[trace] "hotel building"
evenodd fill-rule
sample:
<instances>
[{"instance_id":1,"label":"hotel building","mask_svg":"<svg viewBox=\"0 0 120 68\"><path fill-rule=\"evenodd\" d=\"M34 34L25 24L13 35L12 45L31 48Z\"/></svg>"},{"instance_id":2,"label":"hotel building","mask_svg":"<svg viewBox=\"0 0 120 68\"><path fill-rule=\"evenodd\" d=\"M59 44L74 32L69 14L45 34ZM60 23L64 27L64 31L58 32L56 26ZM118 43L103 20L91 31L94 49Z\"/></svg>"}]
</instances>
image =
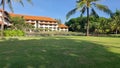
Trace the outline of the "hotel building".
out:
<instances>
[{"instance_id":1,"label":"hotel building","mask_svg":"<svg viewBox=\"0 0 120 68\"><path fill-rule=\"evenodd\" d=\"M4 23L2 19L2 14L3 10L0 10L0 28L3 23L4 27L7 27L12 25L10 22L10 20L8 16L9 16L9 12L8 14L5 10L4 13Z\"/></svg>"},{"instance_id":2,"label":"hotel building","mask_svg":"<svg viewBox=\"0 0 120 68\"><path fill-rule=\"evenodd\" d=\"M47 31L61 31L68 32L68 27L63 24L58 24L56 20L52 18L48 17L38 16L33 16L27 15L17 14L9 13L10 16L15 17L23 17L24 18L26 23L28 24L32 24L36 30L36 28L44 29L43 30L45 31L47 28ZM4 24L7 25L11 26L10 25L12 24L8 21L10 20L5 20ZM0 14L1 18L0 16L0 26L2 22L2 10L0 10L1 11ZM6 11L5 10L5 12L6 12ZM6 17L5 16L5 18L6 18Z\"/></svg>"}]
</instances>

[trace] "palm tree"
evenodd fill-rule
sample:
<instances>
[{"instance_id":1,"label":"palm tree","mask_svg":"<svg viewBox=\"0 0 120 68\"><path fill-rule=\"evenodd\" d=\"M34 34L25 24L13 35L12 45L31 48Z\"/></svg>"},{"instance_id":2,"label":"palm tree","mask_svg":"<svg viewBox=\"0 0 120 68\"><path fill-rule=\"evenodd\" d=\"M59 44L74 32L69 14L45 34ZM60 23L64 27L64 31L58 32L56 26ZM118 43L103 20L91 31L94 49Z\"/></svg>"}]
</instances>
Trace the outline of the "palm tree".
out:
<instances>
[{"instance_id":1,"label":"palm tree","mask_svg":"<svg viewBox=\"0 0 120 68\"><path fill-rule=\"evenodd\" d=\"M66 17L67 19L73 14L77 11L80 11L81 13L81 17L86 11L87 13L87 24L86 31L86 35L89 36L89 22L90 24L89 19L90 13L89 15L91 9L91 15L97 16L99 15L95 12L94 8L98 8L99 10L103 10L102 11L107 13L110 14L111 12L109 8L107 6L96 3L99 1L102 1L100 0L78 0L76 3L77 7L76 5L76 8L73 9L67 13Z\"/></svg>"},{"instance_id":2,"label":"palm tree","mask_svg":"<svg viewBox=\"0 0 120 68\"><path fill-rule=\"evenodd\" d=\"M3 38L4 37L3 33L4 29L4 16L5 6L6 2L9 6L9 7L13 13L12 1L14 1L12 0L1 0L0 5L1 7L2 5L2 18L1 31L1 37ZM21 3L22 6L24 6L23 1L22 0L13 0L15 1ZM31 0L27 0L27 2L32 3Z\"/></svg>"},{"instance_id":3,"label":"palm tree","mask_svg":"<svg viewBox=\"0 0 120 68\"><path fill-rule=\"evenodd\" d=\"M111 19L112 17L113 22L112 20L113 25L111 26L114 26L115 33L117 34L119 30L120 32L120 10L116 10L116 12L112 14Z\"/></svg>"}]
</instances>

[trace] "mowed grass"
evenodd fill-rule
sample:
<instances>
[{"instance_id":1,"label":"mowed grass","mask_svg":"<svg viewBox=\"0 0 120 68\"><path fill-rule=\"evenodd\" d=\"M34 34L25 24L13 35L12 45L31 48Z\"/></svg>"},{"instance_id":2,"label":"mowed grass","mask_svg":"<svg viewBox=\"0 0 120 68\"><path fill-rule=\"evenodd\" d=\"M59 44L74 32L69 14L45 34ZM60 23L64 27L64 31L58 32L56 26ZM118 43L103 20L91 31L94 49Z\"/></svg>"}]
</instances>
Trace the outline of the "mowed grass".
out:
<instances>
[{"instance_id":1,"label":"mowed grass","mask_svg":"<svg viewBox=\"0 0 120 68\"><path fill-rule=\"evenodd\" d=\"M60 37L36 37L14 38L5 38L4 40L0 40L0 68L120 68L120 38L102 37L91 37L73 36L69 36L65 37L64 36Z\"/></svg>"}]
</instances>

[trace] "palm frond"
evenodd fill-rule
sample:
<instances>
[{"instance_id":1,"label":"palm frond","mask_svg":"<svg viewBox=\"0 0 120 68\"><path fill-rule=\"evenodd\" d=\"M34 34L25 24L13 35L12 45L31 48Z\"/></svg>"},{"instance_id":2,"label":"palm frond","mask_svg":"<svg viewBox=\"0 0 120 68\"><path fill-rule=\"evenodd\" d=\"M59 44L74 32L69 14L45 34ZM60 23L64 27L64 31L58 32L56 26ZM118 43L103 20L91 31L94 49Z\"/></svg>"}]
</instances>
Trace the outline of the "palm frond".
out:
<instances>
[{"instance_id":1,"label":"palm frond","mask_svg":"<svg viewBox=\"0 0 120 68\"><path fill-rule=\"evenodd\" d=\"M23 7L24 5L24 4L22 0L15 0L13 1L20 3Z\"/></svg>"},{"instance_id":2,"label":"palm frond","mask_svg":"<svg viewBox=\"0 0 120 68\"><path fill-rule=\"evenodd\" d=\"M85 2L83 1L77 3L77 8L80 9L84 6L85 6Z\"/></svg>"},{"instance_id":3,"label":"palm frond","mask_svg":"<svg viewBox=\"0 0 120 68\"><path fill-rule=\"evenodd\" d=\"M98 9L103 11L104 12L108 14L109 14L113 13L111 11L107 6L99 4L95 4L95 5Z\"/></svg>"},{"instance_id":4,"label":"palm frond","mask_svg":"<svg viewBox=\"0 0 120 68\"><path fill-rule=\"evenodd\" d=\"M0 2L0 6L3 5L3 0Z\"/></svg>"},{"instance_id":5,"label":"palm frond","mask_svg":"<svg viewBox=\"0 0 120 68\"><path fill-rule=\"evenodd\" d=\"M10 10L13 12L14 12L13 9L11 0L8 0L6 1L9 6Z\"/></svg>"},{"instance_id":6,"label":"palm frond","mask_svg":"<svg viewBox=\"0 0 120 68\"><path fill-rule=\"evenodd\" d=\"M87 0L90 2L96 2L101 0Z\"/></svg>"},{"instance_id":7,"label":"palm frond","mask_svg":"<svg viewBox=\"0 0 120 68\"><path fill-rule=\"evenodd\" d=\"M110 16L112 19L114 17L114 13L111 13Z\"/></svg>"},{"instance_id":8,"label":"palm frond","mask_svg":"<svg viewBox=\"0 0 120 68\"><path fill-rule=\"evenodd\" d=\"M80 13L81 11L81 16L85 13L86 9L86 6L85 6L81 9Z\"/></svg>"},{"instance_id":9,"label":"palm frond","mask_svg":"<svg viewBox=\"0 0 120 68\"><path fill-rule=\"evenodd\" d=\"M22 6L24 7L24 4L22 0L19 1Z\"/></svg>"},{"instance_id":10,"label":"palm frond","mask_svg":"<svg viewBox=\"0 0 120 68\"><path fill-rule=\"evenodd\" d=\"M22 0L18 0L18 1L24 8L24 4Z\"/></svg>"},{"instance_id":11,"label":"palm frond","mask_svg":"<svg viewBox=\"0 0 120 68\"><path fill-rule=\"evenodd\" d=\"M115 14L119 16L120 16L120 10L116 10L116 13Z\"/></svg>"},{"instance_id":12,"label":"palm frond","mask_svg":"<svg viewBox=\"0 0 120 68\"><path fill-rule=\"evenodd\" d=\"M31 2L31 0L26 0L29 2Z\"/></svg>"},{"instance_id":13,"label":"palm frond","mask_svg":"<svg viewBox=\"0 0 120 68\"><path fill-rule=\"evenodd\" d=\"M32 0L27 0L27 2L31 3L33 6L33 4Z\"/></svg>"},{"instance_id":14,"label":"palm frond","mask_svg":"<svg viewBox=\"0 0 120 68\"><path fill-rule=\"evenodd\" d=\"M91 14L90 15L95 17L98 18L99 16L93 8L91 8Z\"/></svg>"},{"instance_id":15,"label":"palm frond","mask_svg":"<svg viewBox=\"0 0 120 68\"><path fill-rule=\"evenodd\" d=\"M111 18L114 18L116 16L120 16L120 10L116 10L116 12L111 14Z\"/></svg>"},{"instance_id":16,"label":"palm frond","mask_svg":"<svg viewBox=\"0 0 120 68\"><path fill-rule=\"evenodd\" d=\"M76 3L78 3L84 0L77 0Z\"/></svg>"},{"instance_id":17,"label":"palm frond","mask_svg":"<svg viewBox=\"0 0 120 68\"><path fill-rule=\"evenodd\" d=\"M67 13L66 18L67 19L77 11L77 8L75 8L73 9Z\"/></svg>"}]
</instances>

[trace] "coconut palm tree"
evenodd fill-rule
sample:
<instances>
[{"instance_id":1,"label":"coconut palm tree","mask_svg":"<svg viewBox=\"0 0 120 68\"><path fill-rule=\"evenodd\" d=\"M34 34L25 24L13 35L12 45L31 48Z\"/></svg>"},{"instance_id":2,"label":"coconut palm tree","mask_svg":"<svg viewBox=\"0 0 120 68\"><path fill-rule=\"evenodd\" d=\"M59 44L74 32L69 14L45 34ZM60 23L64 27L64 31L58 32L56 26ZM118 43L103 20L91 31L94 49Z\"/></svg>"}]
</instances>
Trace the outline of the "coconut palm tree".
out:
<instances>
[{"instance_id":1,"label":"coconut palm tree","mask_svg":"<svg viewBox=\"0 0 120 68\"><path fill-rule=\"evenodd\" d=\"M116 12L112 14L112 17L111 15L113 25L112 25L114 28L116 34L117 34L119 30L120 33L120 10L116 10Z\"/></svg>"},{"instance_id":2,"label":"coconut palm tree","mask_svg":"<svg viewBox=\"0 0 120 68\"><path fill-rule=\"evenodd\" d=\"M89 25L90 21L89 23L90 9L91 11L91 15L97 16L99 15L95 12L94 8L97 8L98 10L102 10L102 11L107 13L110 14L111 12L109 8L107 6L96 3L99 1L102 1L100 0L77 0L76 5L76 7L67 13L66 17L67 19L73 14L77 12L75 11L80 11L81 13L81 17L86 11L87 13L87 22L86 31L86 35L89 36Z\"/></svg>"},{"instance_id":3,"label":"coconut palm tree","mask_svg":"<svg viewBox=\"0 0 120 68\"><path fill-rule=\"evenodd\" d=\"M1 0L0 5L1 7L2 5L2 18L1 31L1 37L3 38L4 25L4 17L5 5L8 4L8 5L12 12L13 12L12 2L13 0ZM22 0L21 0L15 0L13 1L19 2L23 7L24 5ZM27 0L27 2L32 3L31 0Z\"/></svg>"}]
</instances>

